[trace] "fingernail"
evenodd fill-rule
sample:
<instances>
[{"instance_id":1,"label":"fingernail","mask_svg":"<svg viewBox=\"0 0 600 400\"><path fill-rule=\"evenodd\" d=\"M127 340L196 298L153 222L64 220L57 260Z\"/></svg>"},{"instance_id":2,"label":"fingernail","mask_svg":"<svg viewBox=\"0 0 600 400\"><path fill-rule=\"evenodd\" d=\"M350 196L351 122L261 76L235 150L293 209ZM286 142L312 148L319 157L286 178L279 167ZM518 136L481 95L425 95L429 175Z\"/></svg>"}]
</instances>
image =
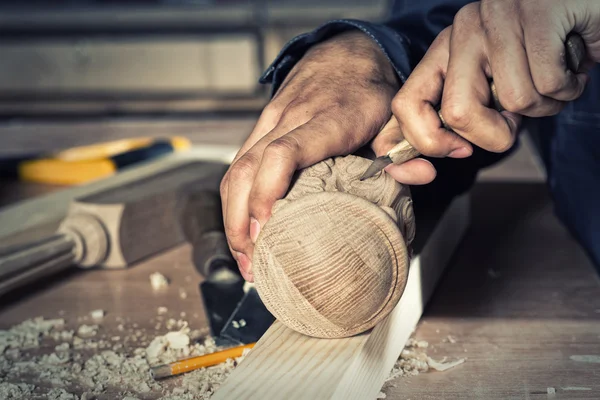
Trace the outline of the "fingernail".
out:
<instances>
[{"instance_id":1,"label":"fingernail","mask_svg":"<svg viewBox=\"0 0 600 400\"><path fill-rule=\"evenodd\" d=\"M255 244L258 237L261 229L260 224L255 218L251 218L250 229L250 237L253 244Z\"/></svg>"},{"instance_id":2,"label":"fingernail","mask_svg":"<svg viewBox=\"0 0 600 400\"><path fill-rule=\"evenodd\" d=\"M252 264L249 258L249 257L242 253L238 252L237 255L238 265L239 263L240 269L241 269L248 274L251 272Z\"/></svg>"},{"instance_id":3,"label":"fingernail","mask_svg":"<svg viewBox=\"0 0 600 400\"><path fill-rule=\"evenodd\" d=\"M449 153L447 157L456 158L464 158L468 157L472 155L472 150L466 147L463 147L456 149Z\"/></svg>"}]
</instances>

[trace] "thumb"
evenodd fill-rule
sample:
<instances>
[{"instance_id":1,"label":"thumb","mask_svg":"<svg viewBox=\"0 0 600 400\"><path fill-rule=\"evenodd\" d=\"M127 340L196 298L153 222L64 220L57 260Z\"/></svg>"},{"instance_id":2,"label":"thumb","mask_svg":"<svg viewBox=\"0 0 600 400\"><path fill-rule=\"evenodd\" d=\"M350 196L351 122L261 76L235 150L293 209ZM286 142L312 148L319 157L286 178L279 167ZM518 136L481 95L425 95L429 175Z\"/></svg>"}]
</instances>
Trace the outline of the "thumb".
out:
<instances>
[{"instance_id":1,"label":"thumb","mask_svg":"<svg viewBox=\"0 0 600 400\"><path fill-rule=\"evenodd\" d=\"M436 171L433 165L428 161L422 158L417 158L398 165L392 164L386 167L385 171L397 181L400 183L410 185L420 185L430 183L436 177ZM393 115L390 120L384 126L374 139L371 146L377 157L386 155L394 146L404 140L404 136L396 119Z\"/></svg>"}]
</instances>

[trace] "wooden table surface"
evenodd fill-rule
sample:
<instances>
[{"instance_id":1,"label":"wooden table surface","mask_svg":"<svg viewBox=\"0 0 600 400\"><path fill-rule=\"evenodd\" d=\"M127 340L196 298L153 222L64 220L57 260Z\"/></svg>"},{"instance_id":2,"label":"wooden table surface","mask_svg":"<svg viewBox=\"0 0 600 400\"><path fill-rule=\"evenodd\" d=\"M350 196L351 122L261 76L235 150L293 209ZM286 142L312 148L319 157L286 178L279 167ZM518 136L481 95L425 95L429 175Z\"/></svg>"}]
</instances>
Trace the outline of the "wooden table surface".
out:
<instances>
[{"instance_id":1,"label":"wooden table surface","mask_svg":"<svg viewBox=\"0 0 600 400\"><path fill-rule=\"evenodd\" d=\"M427 352L432 358L467 357L465 363L447 371L423 373L417 376L397 378L383 387L388 399L600 399L600 363L575 361L570 356L593 355L600 359L600 280L584 253L553 215L552 206L543 184L478 183L473 191L473 224L442 280L415 334L416 339L430 342ZM185 245L123 271L75 271L58 276L31 293L7 296L0 300L0 330L32 317L65 318L71 330L87 320L90 310L103 309L108 313L101 328L107 336L118 334L117 326L125 320L127 329L143 330L138 346L165 332L165 328L155 329L158 306L168 307L167 318L186 319L192 329L207 330L198 290L200 279L190 261L190 247ZM154 294L149 283L149 275L157 270L172 279L168 291ZM22 193L28 195L40 193L31 188ZM556 389L556 395L546 394L549 387ZM456 339L454 344L446 340L449 335ZM185 291L187 298L181 298L179 291Z\"/></svg>"}]
</instances>

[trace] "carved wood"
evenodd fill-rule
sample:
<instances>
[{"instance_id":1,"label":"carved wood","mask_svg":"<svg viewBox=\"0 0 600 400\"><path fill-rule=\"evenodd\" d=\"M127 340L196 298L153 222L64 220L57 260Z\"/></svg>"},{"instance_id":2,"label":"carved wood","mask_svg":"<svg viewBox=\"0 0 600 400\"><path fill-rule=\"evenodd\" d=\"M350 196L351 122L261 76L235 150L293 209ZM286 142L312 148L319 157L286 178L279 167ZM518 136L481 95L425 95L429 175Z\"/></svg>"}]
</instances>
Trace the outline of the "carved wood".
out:
<instances>
[{"instance_id":1,"label":"carved wood","mask_svg":"<svg viewBox=\"0 0 600 400\"><path fill-rule=\"evenodd\" d=\"M453 201L440 220L433 224L424 223L425 229L419 233L423 246L420 252L411 260L409 275L404 293L394 310L371 330L362 334L340 339L319 339L300 334L278 322L274 323L242 362L232 373L211 399L216 400L251 400L274 399L299 400L358 400L375 399L416 325L444 269L466 230L470 220L470 208L469 195L464 195Z\"/></svg>"},{"instance_id":2,"label":"carved wood","mask_svg":"<svg viewBox=\"0 0 600 400\"><path fill-rule=\"evenodd\" d=\"M414 219L409 189L395 181L387 174L381 174L362 182L358 180L371 161L354 155L327 160L301 171L286 197L275 204L272 217L262 230L255 247L253 269L257 289L265 305L277 319L296 331L311 336L325 338L347 337L369 330L390 313L401 297L406 283L410 253L410 244L414 236Z\"/></svg>"}]
</instances>

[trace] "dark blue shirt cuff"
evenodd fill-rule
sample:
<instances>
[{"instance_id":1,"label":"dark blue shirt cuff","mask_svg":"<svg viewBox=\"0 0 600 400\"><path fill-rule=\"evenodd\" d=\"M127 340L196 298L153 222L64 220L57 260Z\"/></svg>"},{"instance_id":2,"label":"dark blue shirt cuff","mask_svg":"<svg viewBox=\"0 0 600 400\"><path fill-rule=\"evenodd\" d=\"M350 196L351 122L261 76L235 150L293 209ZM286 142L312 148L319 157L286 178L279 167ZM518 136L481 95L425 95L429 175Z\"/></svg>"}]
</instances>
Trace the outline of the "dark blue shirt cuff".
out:
<instances>
[{"instance_id":1,"label":"dark blue shirt cuff","mask_svg":"<svg viewBox=\"0 0 600 400\"><path fill-rule=\"evenodd\" d=\"M354 29L358 29L363 32L377 44L393 66L400 80L404 83L411 71L411 66L409 48L410 43L408 38L384 25L349 19L341 19L329 21L311 32L298 35L286 44L273 62L260 78L259 82L263 84L272 84L272 96L276 92L293 66L299 61L310 47L342 32Z\"/></svg>"}]
</instances>

